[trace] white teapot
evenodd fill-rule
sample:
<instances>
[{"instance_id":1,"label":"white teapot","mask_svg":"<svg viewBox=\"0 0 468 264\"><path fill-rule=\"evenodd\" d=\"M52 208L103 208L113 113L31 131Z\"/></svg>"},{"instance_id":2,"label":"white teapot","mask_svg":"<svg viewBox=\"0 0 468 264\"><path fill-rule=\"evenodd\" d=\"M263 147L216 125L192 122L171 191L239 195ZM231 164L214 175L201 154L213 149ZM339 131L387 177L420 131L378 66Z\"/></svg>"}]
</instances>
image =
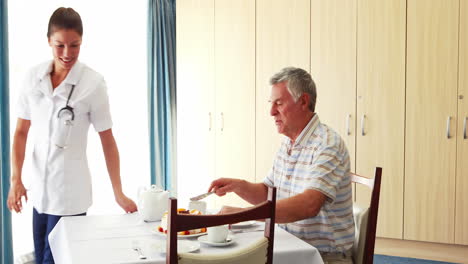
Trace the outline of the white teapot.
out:
<instances>
[{"instance_id":1,"label":"white teapot","mask_svg":"<svg viewBox=\"0 0 468 264\"><path fill-rule=\"evenodd\" d=\"M150 188L146 187L140 188L138 192L138 210L142 220L149 222L153 221L157 221L161 220L162 216L168 209L168 204L169 192L164 190L152 184Z\"/></svg>"}]
</instances>

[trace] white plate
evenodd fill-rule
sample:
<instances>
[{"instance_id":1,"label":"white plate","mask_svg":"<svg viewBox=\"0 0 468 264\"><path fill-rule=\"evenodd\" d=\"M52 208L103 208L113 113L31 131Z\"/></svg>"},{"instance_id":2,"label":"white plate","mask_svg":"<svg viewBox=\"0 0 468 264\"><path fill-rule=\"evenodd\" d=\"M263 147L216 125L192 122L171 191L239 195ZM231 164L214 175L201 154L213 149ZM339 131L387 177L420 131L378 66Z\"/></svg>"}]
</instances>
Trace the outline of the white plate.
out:
<instances>
[{"instance_id":1,"label":"white plate","mask_svg":"<svg viewBox=\"0 0 468 264\"><path fill-rule=\"evenodd\" d=\"M220 243L214 242L212 242L208 241L208 236L209 235L199 236L198 240L200 243L212 246L218 247L222 247L230 245L234 243L234 237L230 235L228 235L227 240L228 241Z\"/></svg>"},{"instance_id":2,"label":"white plate","mask_svg":"<svg viewBox=\"0 0 468 264\"><path fill-rule=\"evenodd\" d=\"M199 233L187 235L178 235L179 238L184 238L197 237L202 235L206 235L208 233L204 232L201 232L203 233ZM160 230L155 229L151 229L151 232L158 235L163 236L165 237L166 235L167 234L159 231Z\"/></svg>"},{"instance_id":3,"label":"white plate","mask_svg":"<svg viewBox=\"0 0 468 264\"><path fill-rule=\"evenodd\" d=\"M177 249L178 253L184 253L193 252L199 249L200 247L200 243L195 241L187 240L178 240L177 243ZM166 241L156 241L156 242L152 244L152 248L154 248L158 253L165 254L166 252Z\"/></svg>"},{"instance_id":4,"label":"white plate","mask_svg":"<svg viewBox=\"0 0 468 264\"><path fill-rule=\"evenodd\" d=\"M258 223L257 221L243 221L245 222L241 222L233 224L230 226L237 228L249 227L255 225L259 224Z\"/></svg>"}]
</instances>

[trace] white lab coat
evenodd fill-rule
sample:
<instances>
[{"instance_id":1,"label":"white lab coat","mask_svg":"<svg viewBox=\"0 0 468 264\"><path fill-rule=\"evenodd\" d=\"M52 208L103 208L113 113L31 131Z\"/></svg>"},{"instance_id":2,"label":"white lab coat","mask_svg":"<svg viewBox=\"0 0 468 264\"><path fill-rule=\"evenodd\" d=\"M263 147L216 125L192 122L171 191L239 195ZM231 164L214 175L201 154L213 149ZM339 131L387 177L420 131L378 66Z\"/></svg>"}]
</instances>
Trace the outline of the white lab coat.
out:
<instances>
[{"instance_id":1,"label":"white lab coat","mask_svg":"<svg viewBox=\"0 0 468 264\"><path fill-rule=\"evenodd\" d=\"M71 215L86 212L92 202L91 178L86 155L87 138L89 125L93 124L95 131L100 132L112 128L112 123L106 85L104 79L101 75L82 63L76 62L64 81L57 87L53 89L51 84L50 73L52 69L52 60L34 67L28 74L18 104L18 117L23 119L30 120L33 134L32 170L30 191L30 195L33 205L39 213L45 213L55 215ZM72 85L76 85L68 105L73 107L75 116L67 147L63 149L56 147L51 138L55 128L58 111L66 105L66 101L71 89Z\"/></svg>"}]
</instances>

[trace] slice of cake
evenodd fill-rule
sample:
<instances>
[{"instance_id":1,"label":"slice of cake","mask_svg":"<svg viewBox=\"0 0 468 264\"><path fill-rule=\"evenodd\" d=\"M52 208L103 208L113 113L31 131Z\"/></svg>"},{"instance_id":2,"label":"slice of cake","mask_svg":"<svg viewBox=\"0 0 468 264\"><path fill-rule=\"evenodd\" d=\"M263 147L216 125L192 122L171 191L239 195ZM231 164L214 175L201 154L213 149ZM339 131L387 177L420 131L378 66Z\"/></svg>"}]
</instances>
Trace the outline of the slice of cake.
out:
<instances>
[{"instance_id":1,"label":"slice of cake","mask_svg":"<svg viewBox=\"0 0 468 264\"><path fill-rule=\"evenodd\" d=\"M162 217L160 226L158 226L157 230L162 233L166 233L167 235L167 230L168 212L165 212ZM178 232L178 235L190 235L194 234L205 233L206 232L206 228L199 228L201 229L196 229L185 231ZM194 209L195 210L188 210L181 208L177 209L177 214L184 214L199 215L203 214L199 211Z\"/></svg>"}]
</instances>

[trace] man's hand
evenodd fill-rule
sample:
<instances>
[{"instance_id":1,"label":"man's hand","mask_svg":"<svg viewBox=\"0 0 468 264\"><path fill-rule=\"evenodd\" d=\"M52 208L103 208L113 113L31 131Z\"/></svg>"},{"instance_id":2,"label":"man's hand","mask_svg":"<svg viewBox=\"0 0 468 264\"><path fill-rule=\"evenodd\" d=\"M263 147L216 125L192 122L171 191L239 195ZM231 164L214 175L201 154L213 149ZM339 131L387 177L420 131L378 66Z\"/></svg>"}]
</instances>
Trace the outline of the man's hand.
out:
<instances>
[{"instance_id":1,"label":"man's hand","mask_svg":"<svg viewBox=\"0 0 468 264\"><path fill-rule=\"evenodd\" d=\"M26 203L28 199L26 190L22 182L20 181L16 181L18 182L12 182L9 193L7 201L7 205L10 211L14 211L18 213L21 212L22 208L23 208L22 203L22 198L24 195Z\"/></svg>"},{"instance_id":2,"label":"man's hand","mask_svg":"<svg viewBox=\"0 0 468 264\"><path fill-rule=\"evenodd\" d=\"M137 211L137 207L135 203L129 198L122 193L121 195L116 196L116 201L123 210L127 213L132 213L136 211Z\"/></svg>"},{"instance_id":3,"label":"man's hand","mask_svg":"<svg viewBox=\"0 0 468 264\"><path fill-rule=\"evenodd\" d=\"M227 193L231 192L235 192L240 189L242 182L242 180L229 178L221 178L212 182L208 190L209 192L213 191L214 192L219 196L223 196Z\"/></svg>"},{"instance_id":4,"label":"man's hand","mask_svg":"<svg viewBox=\"0 0 468 264\"><path fill-rule=\"evenodd\" d=\"M252 204L257 204L263 202L267 197L268 188L265 184L261 183L252 183L241 179L227 178L220 178L213 181L210 186L208 190L210 192L215 192L219 196L224 196L226 193L233 192L246 201Z\"/></svg>"}]
</instances>

